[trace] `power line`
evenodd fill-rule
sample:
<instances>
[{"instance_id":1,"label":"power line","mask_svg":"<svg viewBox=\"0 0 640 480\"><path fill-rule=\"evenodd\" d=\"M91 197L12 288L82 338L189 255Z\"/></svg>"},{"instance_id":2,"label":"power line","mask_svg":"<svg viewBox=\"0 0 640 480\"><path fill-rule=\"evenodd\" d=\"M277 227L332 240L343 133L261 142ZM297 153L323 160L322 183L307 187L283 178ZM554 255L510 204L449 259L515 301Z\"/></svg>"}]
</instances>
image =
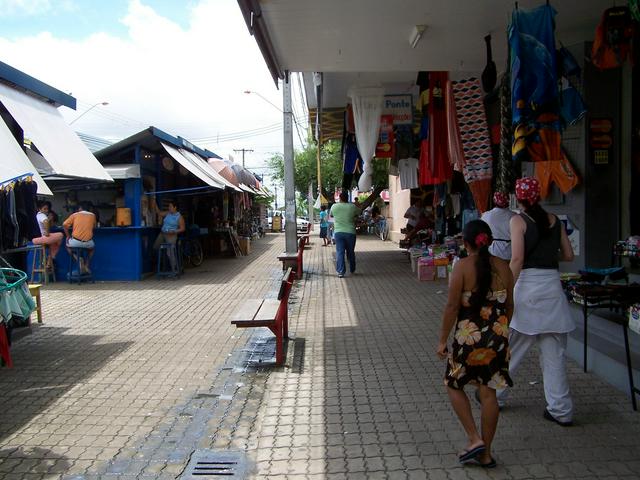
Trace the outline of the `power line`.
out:
<instances>
[{"instance_id":1,"label":"power line","mask_svg":"<svg viewBox=\"0 0 640 480\"><path fill-rule=\"evenodd\" d=\"M254 152L254 150L252 149L247 149L243 148L241 149L234 149L234 152L238 152L237 153L241 152L242 154L242 166L245 167L245 153L248 152Z\"/></svg>"}]
</instances>

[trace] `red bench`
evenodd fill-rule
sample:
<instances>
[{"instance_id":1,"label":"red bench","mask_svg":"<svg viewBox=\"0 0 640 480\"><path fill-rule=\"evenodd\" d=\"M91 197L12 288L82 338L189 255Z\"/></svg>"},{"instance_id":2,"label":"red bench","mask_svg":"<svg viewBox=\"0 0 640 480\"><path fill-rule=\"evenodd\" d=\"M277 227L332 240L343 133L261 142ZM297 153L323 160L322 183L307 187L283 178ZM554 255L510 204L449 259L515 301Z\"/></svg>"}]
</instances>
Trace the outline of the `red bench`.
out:
<instances>
[{"instance_id":1,"label":"red bench","mask_svg":"<svg viewBox=\"0 0 640 480\"><path fill-rule=\"evenodd\" d=\"M288 301L293 282L293 273L291 268L288 268L281 281L277 299L258 299L248 300L244 302L240 310L234 316L231 323L238 328L268 327L274 334L276 338L276 365L281 366L284 362L284 342L288 337Z\"/></svg>"},{"instance_id":2,"label":"red bench","mask_svg":"<svg viewBox=\"0 0 640 480\"><path fill-rule=\"evenodd\" d=\"M298 242L298 249L297 253L290 254L286 253L278 256L277 259L283 263L283 270L287 268L292 268L296 275L296 279L302 279L303 271L303 259L304 249L306 242L305 237L301 237Z\"/></svg>"}]
</instances>

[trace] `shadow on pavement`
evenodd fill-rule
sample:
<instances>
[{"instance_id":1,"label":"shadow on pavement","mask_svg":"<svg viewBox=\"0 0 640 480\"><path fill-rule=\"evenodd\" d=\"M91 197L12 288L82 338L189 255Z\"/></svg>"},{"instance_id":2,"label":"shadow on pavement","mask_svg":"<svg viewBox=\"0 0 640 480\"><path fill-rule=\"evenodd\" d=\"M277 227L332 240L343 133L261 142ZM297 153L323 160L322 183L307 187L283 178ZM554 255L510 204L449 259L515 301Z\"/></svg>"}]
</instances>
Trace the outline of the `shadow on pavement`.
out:
<instances>
[{"instance_id":1,"label":"shadow on pavement","mask_svg":"<svg viewBox=\"0 0 640 480\"><path fill-rule=\"evenodd\" d=\"M10 436L47 410L50 405L67 397L69 418L75 413L75 398L69 393L76 387L82 384L112 359L130 347L134 342L100 343L101 335L70 335L66 333L69 329L55 327L39 326L34 328L34 333L15 342L11 351L14 364L13 369L0 369L0 442L10 445ZM51 419L40 418L37 425L33 425L34 434L45 427L50 429L52 434L56 433L54 427L48 424ZM59 423L64 423L62 419L57 419Z\"/></svg>"},{"instance_id":2,"label":"shadow on pavement","mask_svg":"<svg viewBox=\"0 0 640 480\"><path fill-rule=\"evenodd\" d=\"M66 457L55 453L50 450L38 447L27 448L12 448L0 449L0 475L7 474L6 479L14 475L16 479L22 474L28 474L32 475L41 474L48 474L54 476L65 473L72 466L72 462Z\"/></svg>"}]
</instances>

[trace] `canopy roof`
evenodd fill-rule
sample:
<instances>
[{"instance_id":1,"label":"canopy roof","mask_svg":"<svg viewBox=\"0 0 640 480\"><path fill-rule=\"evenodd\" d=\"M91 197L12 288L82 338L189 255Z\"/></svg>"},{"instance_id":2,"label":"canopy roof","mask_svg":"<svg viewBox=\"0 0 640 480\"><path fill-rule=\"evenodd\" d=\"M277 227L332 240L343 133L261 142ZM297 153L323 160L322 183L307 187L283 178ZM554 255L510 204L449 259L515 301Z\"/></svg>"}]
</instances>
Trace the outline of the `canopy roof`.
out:
<instances>
[{"instance_id":1,"label":"canopy roof","mask_svg":"<svg viewBox=\"0 0 640 480\"><path fill-rule=\"evenodd\" d=\"M387 0L268 0L238 0L241 9L250 32L254 35L274 79L283 78L285 72L341 72L353 74L382 72L387 75L393 72L402 74L396 79L388 76L386 81L403 81L402 73L424 71L481 71L485 64L485 45L483 39L487 34L492 34L494 41L494 58L499 68L506 63L506 31L514 5L513 0L398 0L394 2ZM556 37L566 45L592 39L598 21L603 11L612 5L610 0L568 0L551 2L558 12ZM411 48L410 39L415 25L426 25L426 30L415 48ZM519 9L530 9L542 4L541 0L520 0ZM369 82L378 80L368 75Z\"/></svg>"}]
</instances>

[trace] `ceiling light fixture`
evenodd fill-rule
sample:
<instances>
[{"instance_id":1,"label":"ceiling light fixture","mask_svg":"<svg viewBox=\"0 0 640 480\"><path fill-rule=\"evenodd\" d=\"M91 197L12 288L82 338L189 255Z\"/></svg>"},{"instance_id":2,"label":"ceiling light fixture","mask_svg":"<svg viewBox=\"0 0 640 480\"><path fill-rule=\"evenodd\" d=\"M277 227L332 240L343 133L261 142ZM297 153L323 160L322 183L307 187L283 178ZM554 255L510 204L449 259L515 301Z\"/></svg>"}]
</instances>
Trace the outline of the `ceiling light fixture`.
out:
<instances>
[{"instance_id":1,"label":"ceiling light fixture","mask_svg":"<svg viewBox=\"0 0 640 480\"><path fill-rule=\"evenodd\" d=\"M412 30L409 40L409 41L411 48L416 48L417 45L421 39L427 27L426 25L415 25Z\"/></svg>"}]
</instances>

